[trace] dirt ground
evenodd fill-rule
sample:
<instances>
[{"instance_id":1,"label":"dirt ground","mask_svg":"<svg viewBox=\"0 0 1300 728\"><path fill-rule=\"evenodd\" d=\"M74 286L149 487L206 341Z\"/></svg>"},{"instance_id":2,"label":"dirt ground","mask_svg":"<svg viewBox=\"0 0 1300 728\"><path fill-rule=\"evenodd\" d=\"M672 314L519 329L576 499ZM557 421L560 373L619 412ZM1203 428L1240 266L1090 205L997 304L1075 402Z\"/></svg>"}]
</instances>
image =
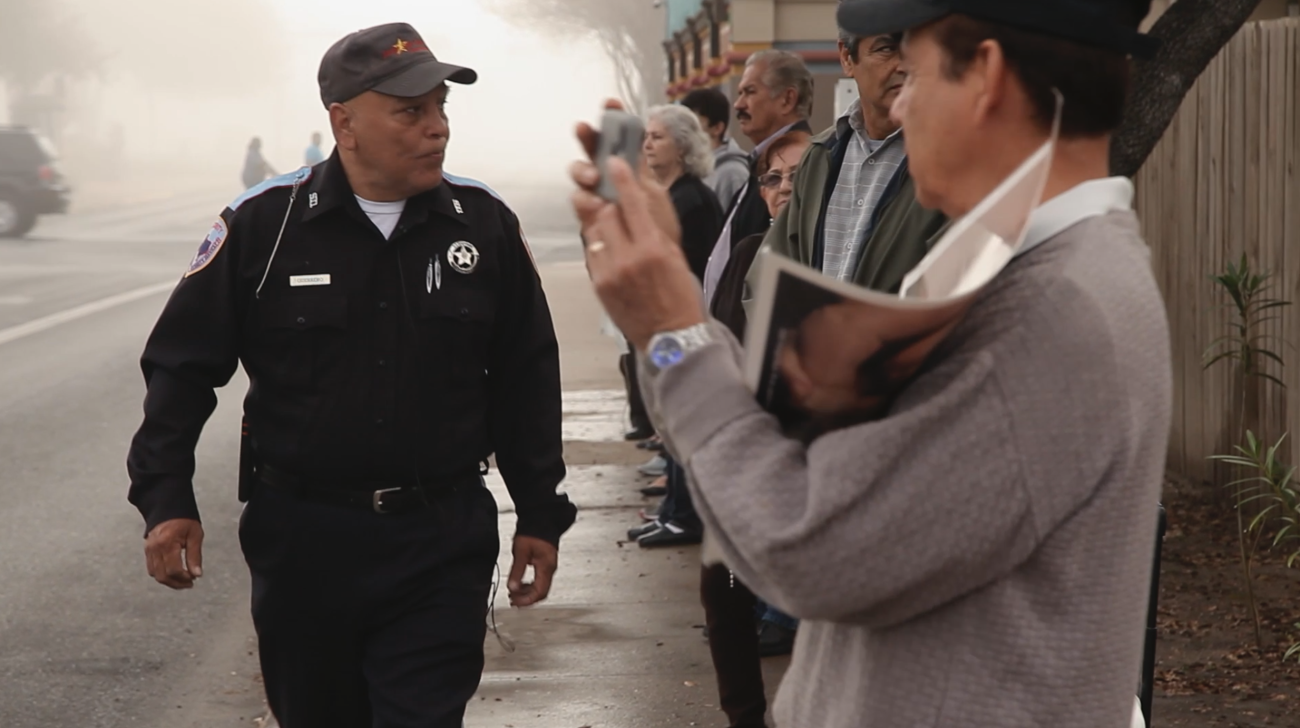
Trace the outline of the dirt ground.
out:
<instances>
[{"instance_id":1,"label":"dirt ground","mask_svg":"<svg viewBox=\"0 0 1300 728\"><path fill-rule=\"evenodd\" d=\"M1224 497L1208 487L1172 482L1166 485L1164 499L1168 520L1162 562L1153 725L1194 728L1300 726L1300 662L1282 662L1283 652L1300 637L1300 569L1287 569L1281 557L1265 553L1257 569L1256 594L1260 602L1265 650L1257 650L1247 603L1237 542L1235 516Z\"/></svg>"}]
</instances>

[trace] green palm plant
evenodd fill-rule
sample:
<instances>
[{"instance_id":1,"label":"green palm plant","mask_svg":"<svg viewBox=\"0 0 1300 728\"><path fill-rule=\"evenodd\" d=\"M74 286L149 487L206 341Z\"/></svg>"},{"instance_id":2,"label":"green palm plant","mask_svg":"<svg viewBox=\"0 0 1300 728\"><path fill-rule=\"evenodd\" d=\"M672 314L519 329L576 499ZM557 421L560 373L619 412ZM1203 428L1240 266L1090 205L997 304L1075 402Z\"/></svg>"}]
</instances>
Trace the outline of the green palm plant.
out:
<instances>
[{"instance_id":1,"label":"green palm plant","mask_svg":"<svg viewBox=\"0 0 1300 728\"><path fill-rule=\"evenodd\" d=\"M1274 310L1291 305L1289 301L1270 298L1267 293L1271 286L1272 273L1252 273L1247 256L1243 253L1238 263L1229 263L1225 273L1211 277L1227 292L1237 317L1230 325L1231 332L1213 341L1205 353L1204 368L1208 368L1221 361L1228 360L1237 362L1240 377L1270 381L1282 387L1286 386L1279 378L1263 368L1270 360L1281 366L1285 363L1280 355L1266 346L1266 342L1277 339L1260 333L1260 329L1267 323L1280 318L1280 313Z\"/></svg>"},{"instance_id":2,"label":"green palm plant","mask_svg":"<svg viewBox=\"0 0 1300 728\"><path fill-rule=\"evenodd\" d=\"M1237 447L1241 455L1215 456L1211 458L1232 465L1255 468L1257 475L1236 480L1228 485L1237 489L1234 496L1241 564L1257 647L1264 648L1257 598L1254 591L1253 561L1258 548L1264 525L1274 511L1265 504L1248 524L1244 508L1267 499L1257 479L1277 474L1259 475L1263 463L1259 458L1266 455L1270 469L1275 466L1276 445L1265 454L1261 449L1254 433L1258 428L1262 384L1268 382L1284 388L1285 384L1267 368L1284 366L1283 358L1269 345L1283 342L1262 332L1265 325L1281 317L1280 310L1291 303L1268 296L1272 273L1254 273L1244 252L1238 263L1228 263L1226 273L1211 277L1227 294L1235 314L1228 333L1211 343L1204 354L1204 369L1225 361L1234 362L1237 418L1236 432L1245 432L1248 451Z\"/></svg>"},{"instance_id":3,"label":"green palm plant","mask_svg":"<svg viewBox=\"0 0 1300 728\"><path fill-rule=\"evenodd\" d=\"M1236 447L1238 454L1213 456L1214 459L1251 474L1227 484L1237 489L1237 510L1239 515L1247 505L1255 504L1255 513L1241 531L1243 538L1243 566L1248 586L1253 584L1252 564L1263 540L1271 525L1277 529L1269 546L1271 550L1281 547L1294 548L1287 557L1287 566L1292 567L1300 558L1300 487L1295 478L1297 467L1285 464L1278 456L1286 440L1285 435L1275 443L1267 446L1248 430L1245 445ZM1251 614L1256 617L1255 627L1257 644L1262 648L1262 637L1256 611ZM1300 652L1299 643L1287 651L1286 659Z\"/></svg>"}]
</instances>

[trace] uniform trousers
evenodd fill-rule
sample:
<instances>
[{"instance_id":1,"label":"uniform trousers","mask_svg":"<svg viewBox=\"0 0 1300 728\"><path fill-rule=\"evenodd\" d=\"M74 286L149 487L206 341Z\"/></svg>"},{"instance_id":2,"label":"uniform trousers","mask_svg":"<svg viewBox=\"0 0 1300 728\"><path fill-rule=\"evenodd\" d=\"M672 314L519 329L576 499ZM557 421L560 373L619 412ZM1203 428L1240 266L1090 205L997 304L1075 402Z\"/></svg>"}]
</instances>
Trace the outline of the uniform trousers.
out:
<instances>
[{"instance_id":1,"label":"uniform trousers","mask_svg":"<svg viewBox=\"0 0 1300 728\"><path fill-rule=\"evenodd\" d=\"M388 515L308 501L264 487L257 490L241 517L238 535L252 575L252 611L268 702L282 728L461 728L466 704L477 690L483 669L488 601L499 550L497 505L486 487L463 487L431 498L429 507L401 514Z\"/></svg>"}]
</instances>

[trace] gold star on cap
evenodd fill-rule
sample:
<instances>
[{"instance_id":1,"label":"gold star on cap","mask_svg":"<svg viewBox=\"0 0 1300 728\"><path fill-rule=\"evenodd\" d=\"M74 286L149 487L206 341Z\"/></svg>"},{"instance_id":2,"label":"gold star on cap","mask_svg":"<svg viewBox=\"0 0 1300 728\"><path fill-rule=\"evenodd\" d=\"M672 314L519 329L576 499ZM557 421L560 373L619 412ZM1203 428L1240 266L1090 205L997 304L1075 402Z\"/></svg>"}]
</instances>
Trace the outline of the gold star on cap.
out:
<instances>
[{"instance_id":1,"label":"gold star on cap","mask_svg":"<svg viewBox=\"0 0 1300 728\"><path fill-rule=\"evenodd\" d=\"M400 55L400 54L408 51L407 42L399 38L393 47L396 51L396 53Z\"/></svg>"}]
</instances>

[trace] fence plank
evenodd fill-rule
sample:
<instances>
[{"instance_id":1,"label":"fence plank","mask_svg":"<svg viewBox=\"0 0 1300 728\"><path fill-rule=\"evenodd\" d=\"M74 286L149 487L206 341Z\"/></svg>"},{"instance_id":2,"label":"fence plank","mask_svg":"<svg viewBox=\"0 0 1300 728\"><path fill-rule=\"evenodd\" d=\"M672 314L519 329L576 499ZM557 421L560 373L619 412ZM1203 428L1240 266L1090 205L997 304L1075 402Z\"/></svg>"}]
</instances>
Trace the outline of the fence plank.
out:
<instances>
[{"instance_id":1,"label":"fence plank","mask_svg":"<svg viewBox=\"0 0 1300 728\"><path fill-rule=\"evenodd\" d=\"M1225 364L1203 372L1201 355L1210 341L1225 333L1235 313L1221 306L1226 299L1211 278L1245 252L1256 270L1270 270L1276 279L1273 294L1300 304L1300 98L1300 19L1285 19L1247 24L1210 65L1188 95L1167 132L1135 179L1135 202L1152 255L1152 266L1168 304L1174 361L1175 401L1169 451L1169 468L1197 481L1214 481L1214 469L1206 458L1240 441L1231 367ZM1300 389L1300 353L1287 348L1288 365L1274 371L1288 386L1284 389L1266 385L1260 413L1264 437L1275 438L1290 431L1289 462L1300 462L1300 413L1289 408L1290 390ZM1300 312L1284 309L1282 318L1268 325L1263 333L1300 345Z\"/></svg>"}]
</instances>

